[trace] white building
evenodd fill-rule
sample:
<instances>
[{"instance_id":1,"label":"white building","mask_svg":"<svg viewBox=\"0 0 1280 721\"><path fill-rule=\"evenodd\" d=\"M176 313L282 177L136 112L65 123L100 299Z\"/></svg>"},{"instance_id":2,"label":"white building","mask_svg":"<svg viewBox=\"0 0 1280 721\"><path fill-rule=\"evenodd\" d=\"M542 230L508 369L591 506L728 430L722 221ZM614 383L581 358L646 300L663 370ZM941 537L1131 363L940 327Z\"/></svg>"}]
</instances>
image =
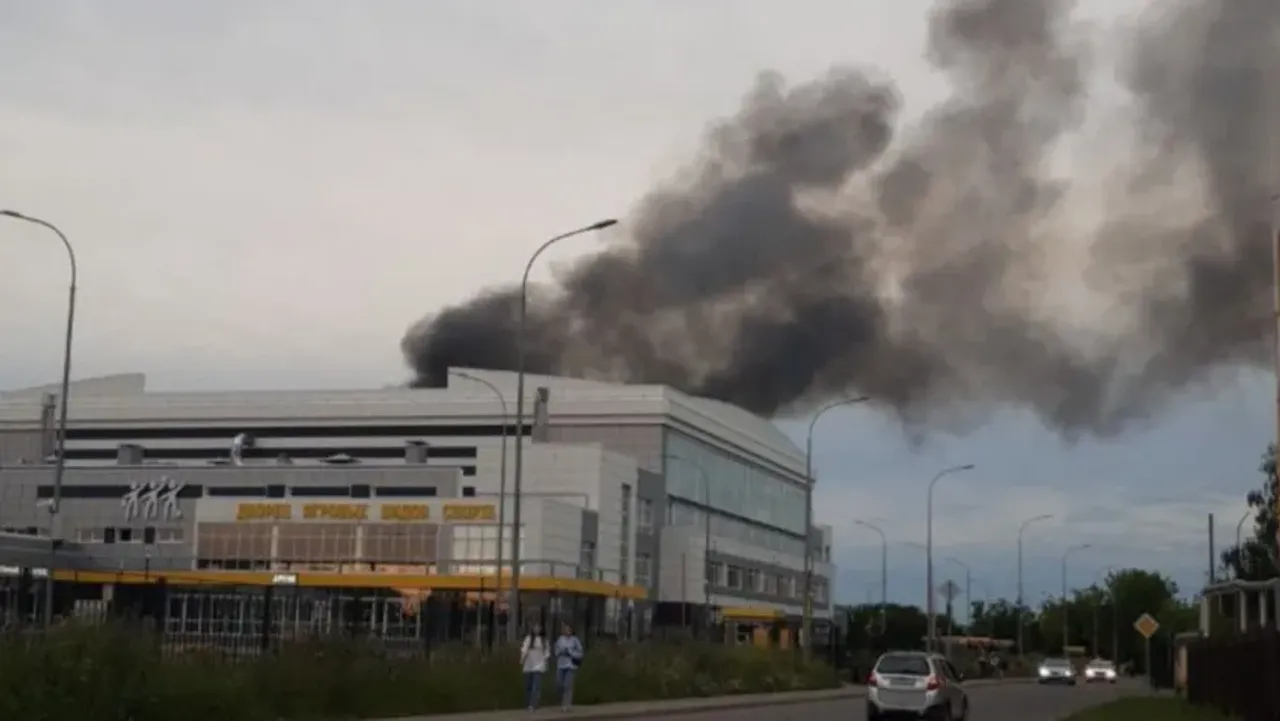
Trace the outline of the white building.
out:
<instances>
[{"instance_id":1,"label":"white building","mask_svg":"<svg viewBox=\"0 0 1280 721\"><path fill-rule=\"evenodd\" d=\"M695 612L706 603L719 608L749 608L795 618L802 613L805 502L804 453L771 423L728 404L695 397L662 386L630 386L533 375L527 377L522 559L570 571L524 568L526 575L572 575L647 588L660 617ZM292 485L255 482L254 498L316 498L330 471L365 471L407 463L406 446L426 449L419 462L457 477L453 496L497 501L504 464L504 429L508 493L514 476L515 375L504 372L469 370L451 376L448 388L288 392L150 393L138 374L90 380L72 386L67 450L66 515L77 500L77 475L119 464L121 446L142 448L142 465L209 470L232 463L232 441L239 436L238 461L261 472L282 465L302 480ZM47 387L0 395L0 507L30 509L49 490L7 483L5 477L48 459L53 449L54 414ZM815 551L815 617L830 616L831 529L823 527L809 532ZM454 530L453 547L476 534L472 562L496 557L496 526ZM109 524L119 502L113 497L107 505L84 506L86 535ZM392 497L422 496L407 480L403 491L386 490ZM0 525L27 522L0 511ZM376 497L394 484L388 483L362 491ZM514 509L509 497L503 512L510 525ZM104 498L103 490L87 490L84 497Z\"/></svg>"}]
</instances>

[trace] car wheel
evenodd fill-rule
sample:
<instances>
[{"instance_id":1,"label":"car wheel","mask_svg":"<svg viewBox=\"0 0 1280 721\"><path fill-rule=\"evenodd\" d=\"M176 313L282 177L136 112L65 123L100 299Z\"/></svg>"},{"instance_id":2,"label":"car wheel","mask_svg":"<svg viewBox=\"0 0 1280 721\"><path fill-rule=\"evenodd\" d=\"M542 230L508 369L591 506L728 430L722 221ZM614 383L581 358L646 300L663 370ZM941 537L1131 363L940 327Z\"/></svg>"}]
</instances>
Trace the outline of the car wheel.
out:
<instances>
[{"instance_id":1,"label":"car wheel","mask_svg":"<svg viewBox=\"0 0 1280 721\"><path fill-rule=\"evenodd\" d=\"M866 710L865 718L869 721L881 721L881 715L877 713L877 710L875 706L868 704Z\"/></svg>"},{"instance_id":2,"label":"car wheel","mask_svg":"<svg viewBox=\"0 0 1280 721\"><path fill-rule=\"evenodd\" d=\"M962 700L961 709L961 713L956 721L968 721L969 715L969 706L968 702L967 697Z\"/></svg>"}]
</instances>

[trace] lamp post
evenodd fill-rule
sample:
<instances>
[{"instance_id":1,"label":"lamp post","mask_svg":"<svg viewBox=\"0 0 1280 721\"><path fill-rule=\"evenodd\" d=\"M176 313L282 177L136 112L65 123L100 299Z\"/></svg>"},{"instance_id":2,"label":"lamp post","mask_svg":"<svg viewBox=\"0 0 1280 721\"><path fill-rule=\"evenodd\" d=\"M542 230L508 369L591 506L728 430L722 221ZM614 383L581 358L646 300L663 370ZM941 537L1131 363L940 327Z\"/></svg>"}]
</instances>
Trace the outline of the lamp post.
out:
<instances>
[{"instance_id":1,"label":"lamp post","mask_svg":"<svg viewBox=\"0 0 1280 721\"><path fill-rule=\"evenodd\" d=\"M859 519L852 519L854 524L868 529L878 534L881 540L881 559L880 598L881 632L884 633L887 629L887 569L888 547L887 537L883 530L870 522Z\"/></svg>"},{"instance_id":2,"label":"lamp post","mask_svg":"<svg viewBox=\"0 0 1280 721\"><path fill-rule=\"evenodd\" d=\"M1064 552L1061 559L1061 587L1063 654L1064 658L1068 656L1067 648L1069 643L1067 570L1068 559L1074 553L1092 548L1092 544L1086 543L1067 548Z\"/></svg>"},{"instance_id":3,"label":"lamp post","mask_svg":"<svg viewBox=\"0 0 1280 721\"><path fill-rule=\"evenodd\" d=\"M803 651L806 660L812 657L812 628L813 606L812 590L814 565L812 541L813 507L813 490L815 482L812 464L814 430L819 419L830 410L840 407L863 403L869 400L865 395L860 397L839 399L830 402L819 408L812 416L807 431L805 461L805 496L803 590L804 597L802 625Z\"/></svg>"},{"instance_id":4,"label":"lamp post","mask_svg":"<svg viewBox=\"0 0 1280 721\"><path fill-rule=\"evenodd\" d=\"M709 475L701 464L685 457L673 454L664 454L664 460L680 462L687 464L699 474L703 482L704 523L703 584L703 625L709 639L711 626L711 590L712 582L708 575L708 570L710 566L710 551L712 534L711 529L711 519L712 509L710 495Z\"/></svg>"},{"instance_id":5,"label":"lamp post","mask_svg":"<svg viewBox=\"0 0 1280 721\"><path fill-rule=\"evenodd\" d=\"M477 383L484 386L494 394L500 404L502 415L500 474L498 502L497 554L495 572L495 596L500 597L503 572L506 497L507 491L507 463L510 417L507 403L503 394L493 383L483 378L461 371L450 370L450 374L456 377ZM517 625L509 617L507 627L507 639L512 642L516 641ZM512 545L519 545L519 533L513 533ZM497 623L497 610L493 623Z\"/></svg>"},{"instance_id":6,"label":"lamp post","mask_svg":"<svg viewBox=\"0 0 1280 721\"><path fill-rule=\"evenodd\" d=\"M65 249L69 264L68 309L67 309L59 403L59 418L55 444L55 464L51 501L48 506L50 517L50 566L48 570L46 591L44 599L44 619L46 624L52 623L53 594L56 554L59 543L59 520L63 481L65 470L65 451L68 421L68 406L78 275L78 267L74 248L64 233L52 223L11 210L0 210L0 215L43 227L56 235Z\"/></svg>"},{"instance_id":7,"label":"lamp post","mask_svg":"<svg viewBox=\"0 0 1280 721\"><path fill-rule=\"evenodd\" d=\"M933 557L933 494L938 481L948 475L971 470L975 468L975 464L966 464L946 468L938 472L929 483L927 495L926 552L926 581L927 587L926 602L927 624L927 637L926 650L933 650L936 634L935 601Z\"/></svg>"},{"instance_id":8,"label":"lamp post","mask_svg":"<svg viewBox=\"0 0 1280 721\"><path fill-rule=\"evenodd\" d=\"M1024 598L1023 575L1023 536L1028 527L1035 523L1048 520L1053 518L1053 514L1044 514L1027 519L1020 525L1017 537L1017 626L1016 641L1018 657L1022 658L1024 654Z\"/></svg>"},{"instance_id":9,"label":"lamp post","mask_svg":"<svg viewBox=\"0 0 1280 721\"><path fill-rule=\"evenodd\" d=\"M522 623L520 608L520 579L521 573L519 540L522 520L524 409L525 387L525 366L527 350L528 282L533 264L549 247L562 240L579 235L604 229L617 224L616 219L605 219L584 227L555 236L547 240L532 253L527 262L522 276L520 292L519 321L517 335L517 365L516 432L515 438L513 490L514 494L513 521L513 537L518 540L513 544L512 561L512 585L509 606L512 622L518 626Z\"/></svg>"}]
</instances>

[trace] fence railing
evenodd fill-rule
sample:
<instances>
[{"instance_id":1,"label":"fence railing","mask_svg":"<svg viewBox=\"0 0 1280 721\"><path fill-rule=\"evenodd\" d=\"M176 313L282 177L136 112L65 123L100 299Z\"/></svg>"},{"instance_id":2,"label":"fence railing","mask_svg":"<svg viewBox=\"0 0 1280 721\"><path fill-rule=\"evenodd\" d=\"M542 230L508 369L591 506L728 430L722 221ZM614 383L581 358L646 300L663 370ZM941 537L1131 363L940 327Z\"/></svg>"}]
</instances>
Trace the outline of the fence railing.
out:
<instances>
[{"instance_id":1,"label":"fence railing","mask_svg":"<svg viewBox=\"0 0 1280 721\"><path fill-rule=\"evenodd\" d=\"M1186 696L1192 704L1216 709L1224 713L1247 720L1280 718L1280 644L1280 633L1273 629L1263 629L1248 634L1215 636L1187 641Z\"/></svg>"}]
</instances>

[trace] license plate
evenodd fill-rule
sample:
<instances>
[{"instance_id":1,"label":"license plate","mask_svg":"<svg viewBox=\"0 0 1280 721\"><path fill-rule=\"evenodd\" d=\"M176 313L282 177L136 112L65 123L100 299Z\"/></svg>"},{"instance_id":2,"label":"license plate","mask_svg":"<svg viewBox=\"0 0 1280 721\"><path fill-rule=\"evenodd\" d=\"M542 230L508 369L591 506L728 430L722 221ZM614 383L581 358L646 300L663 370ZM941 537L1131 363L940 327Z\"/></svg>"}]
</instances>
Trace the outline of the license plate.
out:
<instances>
[{"instance_id":1,"label":"license plate","mask_svg":"<svg viewBox=\"0 0 1280 721\"><path fill-rule=\"evenodd\" d=\"M903 679L891 679L889 685L896 687L913 687L917 684L913 680Z\"/></svg>"}]
</instances>

